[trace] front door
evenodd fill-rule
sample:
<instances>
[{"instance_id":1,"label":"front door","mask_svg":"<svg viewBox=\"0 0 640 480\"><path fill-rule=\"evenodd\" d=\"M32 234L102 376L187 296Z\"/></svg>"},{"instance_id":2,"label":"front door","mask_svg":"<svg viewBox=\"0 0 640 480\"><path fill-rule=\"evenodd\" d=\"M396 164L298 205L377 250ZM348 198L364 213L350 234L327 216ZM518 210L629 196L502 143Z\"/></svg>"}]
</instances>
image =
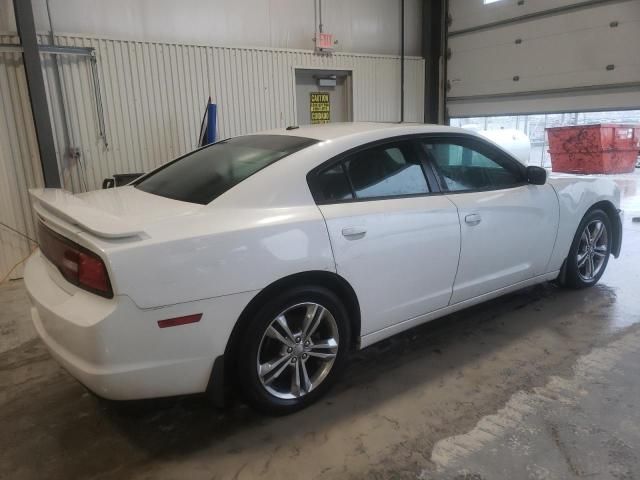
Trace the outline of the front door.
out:
<instances>
[{"instance_id":1,"label":"front door","mask_svg":"<svg viewBox=\"0 0 640 480\"><path fill-rule=\"evenodd\" d=\"M461 244L460 263L456 277L451 300L453 304L521 282L544 273L554 246L558 226L559 210L556 194L550 185L533 185L527 183L524 166L487 143L466 139L439 139L423 140L421 144L430 159L438 178L442 190L457 207L461 228Z\"/></svg>"},{"instance_id":2,"label":"front door","mask_svg":"<svg viewBox=\"0 0 640 480\"><path fill-rule=\"evenodd\" d=\"M360 302L362 321L362 336L448 305L459 258L460 240L460 226L456 208L446 196L431 193L415 144L408 141L391 141L380 145L366 147L345 157L320 173L314 180L315 195L327 224L338 273L352 285Z\"/></svg>"}]
</instances>

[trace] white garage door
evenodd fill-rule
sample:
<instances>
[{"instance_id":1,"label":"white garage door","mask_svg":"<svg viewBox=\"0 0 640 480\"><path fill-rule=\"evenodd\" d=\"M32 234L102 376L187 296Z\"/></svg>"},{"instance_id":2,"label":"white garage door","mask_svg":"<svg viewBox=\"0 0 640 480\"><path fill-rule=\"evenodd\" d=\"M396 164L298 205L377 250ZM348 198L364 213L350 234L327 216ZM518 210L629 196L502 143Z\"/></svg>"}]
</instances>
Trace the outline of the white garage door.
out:
<instances>
[{"instance_id":1,"label":"white garage door","mask_svg":"<svg viewBox=\"0 0 640 480\"><path fill-rule=\"evenodd\" d=\"M447 106L450 117L529 113L537 113L640 108L640 0L450 0L449 9L451 17L448 42L450 56L447 66Z\"/></svg>"}]
</instances>

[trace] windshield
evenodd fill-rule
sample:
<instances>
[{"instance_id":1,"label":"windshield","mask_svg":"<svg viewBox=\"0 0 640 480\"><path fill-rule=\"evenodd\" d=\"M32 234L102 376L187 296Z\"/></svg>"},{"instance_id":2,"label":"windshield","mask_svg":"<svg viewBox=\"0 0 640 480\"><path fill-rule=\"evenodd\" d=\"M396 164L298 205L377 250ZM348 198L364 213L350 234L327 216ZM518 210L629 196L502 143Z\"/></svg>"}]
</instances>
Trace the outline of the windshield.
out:
<instances>
[{"instance_id":1,"label":"windshield","mask_svg":"<svg viewBox=\"0 0 640 480\"><path fill-rule=\"evenodd\" d=\"M135 183L135 187L145 192L173 199L192 203L207 204L228 190L263 168L291 154L317 142L317 140L301 137L281 135L248 135L225 140L197 150L169 163Z\"/></svg>"}]
</instances>

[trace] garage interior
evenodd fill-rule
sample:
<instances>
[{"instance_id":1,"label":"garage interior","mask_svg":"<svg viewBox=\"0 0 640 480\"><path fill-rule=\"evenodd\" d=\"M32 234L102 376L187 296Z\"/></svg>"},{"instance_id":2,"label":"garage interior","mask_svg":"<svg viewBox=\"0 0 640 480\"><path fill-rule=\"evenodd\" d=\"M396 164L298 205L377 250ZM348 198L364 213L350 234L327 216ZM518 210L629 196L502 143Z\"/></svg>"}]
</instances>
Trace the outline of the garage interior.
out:
<instances>
[{"instance_id":1,"label":"garage interior","mask_svg":"<svg viewBox=\"0 0 640 480\"><path fill-rule=\"evenodd\" d=\"M216 139L290 126L349 121L433 123L526 137L528 164L552 169L546 128L594 124L640 124L640 4L639 0L215 0L158 1L0 0L0 453L0 479L71 478L234 478L514 479L640 478L640 301L640 172L608 175L621 189L624 215L622 253L593 289L569 291L550 283L530 287L419 326L355 353L342 379L319 403L287 417L269 418L254 412L240 401L219 410L204 396L113 403L93 396L53 360L32 325L23 277L23 264L38 244L28 189L47 186L79 193L101 188L106 178L147 172L198 147L207 101L216 105Z\"/></svg>"}]
</instances>

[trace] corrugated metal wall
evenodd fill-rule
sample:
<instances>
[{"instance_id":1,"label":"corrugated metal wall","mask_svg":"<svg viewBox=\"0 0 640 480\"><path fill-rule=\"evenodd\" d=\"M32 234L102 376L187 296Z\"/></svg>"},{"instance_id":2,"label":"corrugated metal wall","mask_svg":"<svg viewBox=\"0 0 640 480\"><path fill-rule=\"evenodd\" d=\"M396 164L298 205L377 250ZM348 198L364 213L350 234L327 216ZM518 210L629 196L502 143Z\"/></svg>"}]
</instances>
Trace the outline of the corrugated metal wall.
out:
<instances>
[{"instance_id":1,"label":"corrugated metal wall","mask_svg":"<svg viewBox=\"0 0 640 480\"><path fill-rule=\"evenodd\" d=\"M31 113L21 53L0 53L0 222L35 239L34 225L27 192L28 188L38 186L43 183L36 138ZM0 225L0 279L4 277L12 266L29 254L31 246L23 237ZM11 44L17 43L17 37L0 35L0 43ZM17 269L14 276L21 276L21 270Z\"/></svg>"},{"instance_id":2,"label":"corrugated metal wall","mask_svg":"<svg viewBox=\"0 0 640 480\"><path fill-rule=\"evenodd\" d=\"M64 185L67 189L77 192L99 188L104 178L116 173L144 172L194 148L196 144L202 115L207 98L218 104L219 137L223 138L265 129L282 127L295 123L295 68L350 69L353 73L353 120L399 121L399 57L339 53L329 57L314 55L311 51L200 46L114 40L80 36L60 35L55 39L59 45L95 47L106 126L106 142L99 136L98 120L89 58L77 56L58 56L59 84L55 72L55 59L44 55L44 67ZM8 194L2 193L2 218L7 217L12 224L32 231L24 187L41 182L27 96L17 95L27 91L19 55L5 54L0 59L0 76L12 69L20 71L19 79L13 72L14 83L0 88L2 102L21 102L17 111L21 124L4 113L3 118L12 128L2 128L0 135L11 135L10 144L22 145L22 150L5 153L7 143L3 138L0 168L29 170L29 177ZM422 58L408 57L405 66L405 121L423 121L424 62ZM8 245L24 243L13 235L9 238L3 233L0 260L0 275L28 249L24 245L11 249ZM78 148L80 156L73 158L68 155L69 147Z\"/></svg>"}]
</instances>

